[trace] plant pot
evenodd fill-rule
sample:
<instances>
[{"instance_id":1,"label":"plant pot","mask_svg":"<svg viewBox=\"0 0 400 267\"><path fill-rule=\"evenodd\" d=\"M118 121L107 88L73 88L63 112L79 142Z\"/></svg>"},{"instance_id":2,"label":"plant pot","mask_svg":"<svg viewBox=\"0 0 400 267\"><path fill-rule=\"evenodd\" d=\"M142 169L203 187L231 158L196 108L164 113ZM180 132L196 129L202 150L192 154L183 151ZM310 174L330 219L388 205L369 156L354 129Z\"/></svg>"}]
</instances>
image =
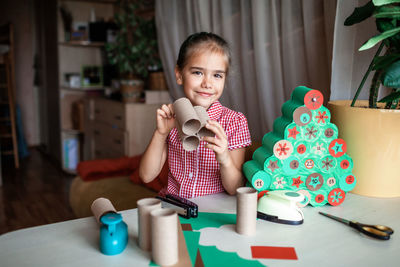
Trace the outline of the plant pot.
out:
<instances>
[{"instance_id":1,"label":"plant pot","mask_svg":"<svg viewBox=\"0 0 400 267\"><path fill-rule=\"evenodd\" d=\"M144 86L144 82L141 80L133 79L135 80L121 80L120 88L123 102L126 103L131 103L140 102L143 91Z\"/></svg>"},{"instance_id":2,"label":"plant pot","mask_svg":"<svg viewBox=\"0 0 400 267\"><path fill-rule=\"evenodd\" d=\"M338 100L328 102L328 107L331 111L332 121L339 128L339 136L347 142L347 152L353 160L354 164L353 173L358 181L352 192L360 195L376 197L400 197L400 140L399 136L400 130L400 110L373 109L367 108L369 101L357 101L355 107L350 107L351 101L347 100Z\"/></svg>"},{"instance_id":3,"label":"plant pot","mask_svg":"<svg viewBox=\"0 0 400 267\"><path fill-rule=\"evenodd\" d=\"M149 75L149 90L168 90L168 88L165 80L165 76L163 71L158 71L160 72L150 72Z\"/></svg>"}]
</instances>

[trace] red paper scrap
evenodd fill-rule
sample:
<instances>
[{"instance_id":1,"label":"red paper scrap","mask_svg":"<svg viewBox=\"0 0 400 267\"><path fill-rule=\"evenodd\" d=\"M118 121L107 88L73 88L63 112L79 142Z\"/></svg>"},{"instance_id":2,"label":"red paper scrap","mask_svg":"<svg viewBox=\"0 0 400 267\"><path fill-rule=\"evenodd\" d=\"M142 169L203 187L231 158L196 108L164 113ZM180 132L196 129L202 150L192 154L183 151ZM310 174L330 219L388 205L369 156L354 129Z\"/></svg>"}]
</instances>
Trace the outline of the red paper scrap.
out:
<instances>
[{"instance_id":1,"label":"red paper scrap","mask_svg":"<svg viewBox=\"0 0 400 267\"><path fill-rule=\"evenodd\" d=\"M281 259L296 260L298 259L295 251L294 247L282 247L262 246L251 246L252 256L253 258L257 258L262 259L260 258L269 259Z\"/></svg>"}]
</instances>

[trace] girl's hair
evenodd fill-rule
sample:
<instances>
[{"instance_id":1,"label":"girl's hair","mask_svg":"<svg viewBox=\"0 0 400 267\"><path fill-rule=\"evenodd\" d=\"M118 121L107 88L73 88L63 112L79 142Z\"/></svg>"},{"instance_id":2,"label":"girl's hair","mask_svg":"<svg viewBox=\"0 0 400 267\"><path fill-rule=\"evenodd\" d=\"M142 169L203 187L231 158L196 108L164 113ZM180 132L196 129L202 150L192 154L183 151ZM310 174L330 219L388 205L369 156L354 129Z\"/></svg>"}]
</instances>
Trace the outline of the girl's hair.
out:
<instances>
[{"instance_id":1,"label":"girl's hair","mask_svg":"<svg viewBox=\"0 0 400 267\"><path fill-rule=\"evenodd\" d=\"M209 32L199 32L191 35L183 42L180 48L178 57L177 62L177 67L182 71L188 60L188 58L197 52L204 49L208 50L212 52L217 52L225 55L227 60L227 73L231 62L231 54L229 46L227 42L221 37L213 33Z\"/></svg>"}]
</instances>

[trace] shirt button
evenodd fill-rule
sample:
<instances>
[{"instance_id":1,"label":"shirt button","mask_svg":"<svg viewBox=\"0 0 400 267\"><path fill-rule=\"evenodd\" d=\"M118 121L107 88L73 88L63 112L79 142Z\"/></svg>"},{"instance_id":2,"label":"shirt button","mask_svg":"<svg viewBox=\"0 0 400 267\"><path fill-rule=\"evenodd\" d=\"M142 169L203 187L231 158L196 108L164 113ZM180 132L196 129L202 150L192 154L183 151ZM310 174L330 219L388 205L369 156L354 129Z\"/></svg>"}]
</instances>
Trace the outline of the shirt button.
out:
<instances>
[{"instance_id":1,"label":"shirt button","mask_svg":"<svg viewBox=\"0 0 400 267\"><path fill-rule=\"evenodd\" d=\"M193 177L193 173L189 173L189 178L192 178Z\"/></svg>"}]
</instances>

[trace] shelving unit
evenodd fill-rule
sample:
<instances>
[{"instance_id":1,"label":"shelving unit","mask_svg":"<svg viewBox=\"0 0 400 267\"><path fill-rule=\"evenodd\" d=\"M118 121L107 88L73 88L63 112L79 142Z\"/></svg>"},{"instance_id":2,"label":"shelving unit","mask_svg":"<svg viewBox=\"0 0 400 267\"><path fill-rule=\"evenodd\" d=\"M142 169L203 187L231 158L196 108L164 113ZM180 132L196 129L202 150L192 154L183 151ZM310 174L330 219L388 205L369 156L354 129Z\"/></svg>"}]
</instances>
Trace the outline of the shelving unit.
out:
<instances>
[{"instance_id":1,"label":"shelving unit","mask_svg":"<svg viewBox=\"0 0 400 267\"><path fill-rule=\"evenodd\" d=\"M65 171L71 173L75 173L76 165L82 157L83 149L83 129L81 129L83 113L83 101L89 96L98 95L102 95L105 87L101 86L95 86L91 87L79 86L73 87L69 86L66 80L66 74L80 74L82 70L82 66L103 66L106 60L104 48L105 42L92 42L85 40L66 40L60 8L61 5L67 9L71 14L74 23L79 22L89 23L94 13L97 21L100 18L106 21L114 16L115 0L92 1L88 0L59 0L57 12L58 14L58 53L59 67L58 71L59 85L58 89L59 93L60 107L61 151L62 166Z\"/></svg>"}]
</instances>

